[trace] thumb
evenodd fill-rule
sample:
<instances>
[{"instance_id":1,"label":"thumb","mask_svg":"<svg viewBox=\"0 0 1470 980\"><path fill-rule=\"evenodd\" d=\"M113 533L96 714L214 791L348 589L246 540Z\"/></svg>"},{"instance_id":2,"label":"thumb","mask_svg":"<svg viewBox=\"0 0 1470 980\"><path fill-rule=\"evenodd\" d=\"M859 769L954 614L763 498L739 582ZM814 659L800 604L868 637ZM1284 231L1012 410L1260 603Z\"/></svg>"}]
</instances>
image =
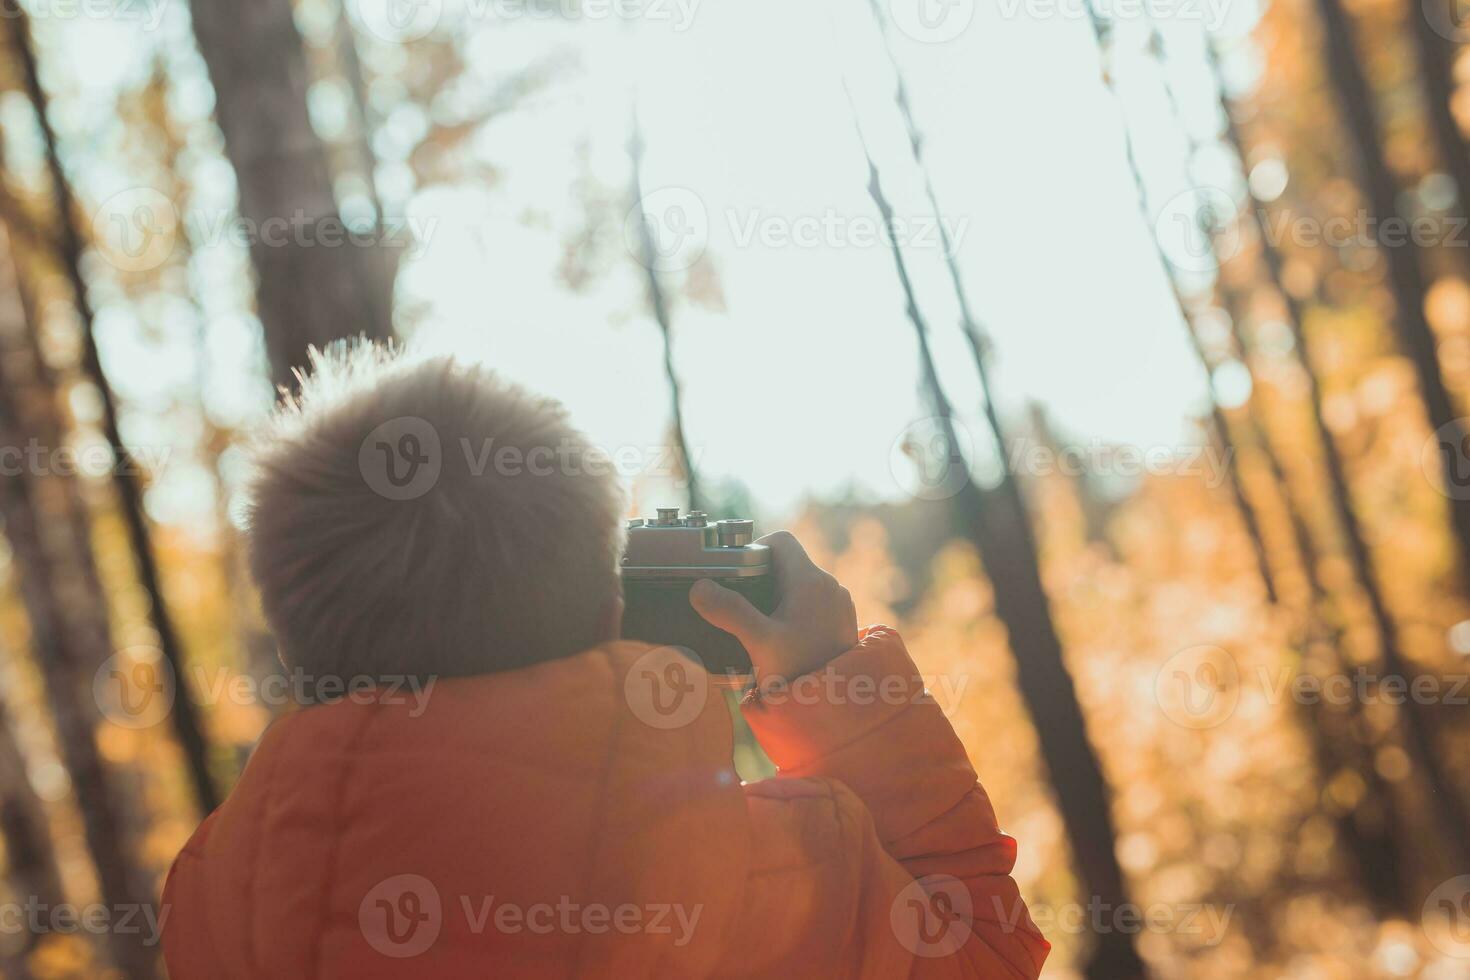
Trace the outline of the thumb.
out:
<instances>
[{"instance_id":1,"label":"thumb","mask_svg":"<svg viewBox=\"0 0 1470 980\"><path fill-rule=\"evenodd\" d=\"M695 611L712 625L732 635L749 649L753 642L758 644L760 639L767 631L770 621L743 596L708 579L701 579L694 584L689 593L690 602Z\"/></svg>"}]
</instances>

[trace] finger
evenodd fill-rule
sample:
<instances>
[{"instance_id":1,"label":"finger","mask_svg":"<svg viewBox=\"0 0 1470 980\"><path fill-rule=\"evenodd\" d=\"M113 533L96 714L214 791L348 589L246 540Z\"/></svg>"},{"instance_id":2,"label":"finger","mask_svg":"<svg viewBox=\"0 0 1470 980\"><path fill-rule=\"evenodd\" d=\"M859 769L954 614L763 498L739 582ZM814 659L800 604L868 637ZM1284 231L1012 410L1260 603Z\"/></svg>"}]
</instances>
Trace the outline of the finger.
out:
<instances>
[{"instance_id":1,"label":"finger","mask_svg":"<svg viewBox=\"0 0 1470 980\"><path fill-rule=\"evenodd\" d=\"M778 603L772 614L772 619L785 622L790 612L802 604L821 580L831 577L813 562L797 538L788 531L778 530L761 538L757 543L766 544L771 550L771 561L777 591Z\"/></svg>"},{"instance_id":2,"label":"finger","mask_svg":"<svg viewBox=\"0 0 1470 980\"><path fill-rule=\"evenodd\" d=\"M769 629L770 621L743 596L708 579L702 579L694 584L689 593L690 603L697 613L712 625L732 635L749 650L753 645L758 645Z\"/></svg>"},{"instance_id":3,"label":"finger","mask_svg":"<svg viewBox=\"0 0 1470 980\"><path fill-rule=\"evenodd\" d=\"M821 571L812 561L798 539L787 530L778 530L760 538L756 543L765 545L771 549L772 566L778 586L784 583L792 583L802 578L811 576Z\"/></svg>"}]
</instances>

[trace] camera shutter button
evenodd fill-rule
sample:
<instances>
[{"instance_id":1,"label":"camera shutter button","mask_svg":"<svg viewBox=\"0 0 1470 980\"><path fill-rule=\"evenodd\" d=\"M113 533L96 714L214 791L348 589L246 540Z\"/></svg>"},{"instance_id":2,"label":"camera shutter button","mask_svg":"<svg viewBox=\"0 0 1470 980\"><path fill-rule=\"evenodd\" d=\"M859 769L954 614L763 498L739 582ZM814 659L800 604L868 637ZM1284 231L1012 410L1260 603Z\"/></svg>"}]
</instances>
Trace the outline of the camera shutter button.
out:
<instances>
[{"instance_id":1,"label":"camera shutter button","mask_svg":"<svg viewBox=\"0 0 1470 980\"><path fill-rule=\"evenodd\" d=\"M745 518L735 520L721 520L716 523L719 546L724 547L737 547L749 545L753 540L753 521Z\"/></svg>"}]
</instances>

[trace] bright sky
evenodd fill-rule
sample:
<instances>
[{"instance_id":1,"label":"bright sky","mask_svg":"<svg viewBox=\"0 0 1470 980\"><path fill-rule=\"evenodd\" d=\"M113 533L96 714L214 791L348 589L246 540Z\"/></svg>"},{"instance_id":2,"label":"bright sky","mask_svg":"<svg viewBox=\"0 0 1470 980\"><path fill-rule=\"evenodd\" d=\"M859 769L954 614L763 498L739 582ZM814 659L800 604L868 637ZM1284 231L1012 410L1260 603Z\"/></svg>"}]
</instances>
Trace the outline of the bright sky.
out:
<instances>
[{"instance_id":1,"label":"bright sky","mask_svg":"<svg viewBox=\"0 0 1470 980\"><path fill-rule=\"evenodd\" d=\"M906 255L950 397L980 439L980 398L931 214L892 99L893 76L865 0L643 0L644 17L627 23L593 0L578 24L528 16L517 0L465 0L445 11L438 0L393 9L409 35L430 23L463 38L474 78L488 86L553 53L575 56L547 89L487 126L472 145L503 177L497 185L440 187L392 203L399 168L389 158L383 172L392 210L407 214L427 240L399 277L400 302L428 310L419 342L483 358L520 380L562 398L602 446L651 448L664 441L668 404L657 331L642 305L641 270L619 236L607 258L612 269L583 294L571 294L556 276L565 241L584 221L574 186L588 172L614 193L626 189L629 86L636 80L647 149L643 186L663 243L682 242L664 272L676 289L689 258L703 251L716 269L728 309L716 314L682 302L673 310L677 366L686 390L686 427L707 476L738 475L770 510L851 486L884 498L901 496L904 474L894 475L893 446L908 425L929 413L917 394L918 356L887 246L872 239L876 215L841 82L845 73L897 215L909 225ZM1126 165L1118 104L1102 84L1092 32L1076 0L881 0L899 26L891 32L927 142L926 153L971 300L995 339L994 371L1004 412L1039 399L1073 441L1100 439L1145 447L1186 445L1196 439L1184 419L1200 407L1204 381L1191 356ZM43 41L73 52L52 87L77 95L62 136L102 147L122 136L89 134L86 107L105 125L106 92L146 72L154 47L120 41L155 15L160 29L146 34L191 72L198 67L177 52L188 22L181 0L131 1L140 18L41 23ZM1109 4L1119 19L1117 72L1156 214L1185 187L1185 149L1154 61L1141 52L1148 27L1139 5ZM1216 110L1200 48L1206 24L1238 36L1257 16L1249 0L1224 10L1208 0L1154 0L1171 56L1169 81L1196 136L1212 135ZM211 397L256 405L259 389L234 379L248 322L226 305L210 309ZM145 400L158 375L121 370L152 354L127 336L141 321L120 317L103 350L126 396ZM356 10L369 63L392 64L395 30L383 0L363 0ZM88 201L150 178L92 165ZM204 251L193 276L231 275L241 258ZM391 114L388 127L410 140L425 120L415 111ZM1232 187L1233 176L1202 159L1195 177ZM201 163L215 194L229 179Z\"/></svg>"}]
</instances>

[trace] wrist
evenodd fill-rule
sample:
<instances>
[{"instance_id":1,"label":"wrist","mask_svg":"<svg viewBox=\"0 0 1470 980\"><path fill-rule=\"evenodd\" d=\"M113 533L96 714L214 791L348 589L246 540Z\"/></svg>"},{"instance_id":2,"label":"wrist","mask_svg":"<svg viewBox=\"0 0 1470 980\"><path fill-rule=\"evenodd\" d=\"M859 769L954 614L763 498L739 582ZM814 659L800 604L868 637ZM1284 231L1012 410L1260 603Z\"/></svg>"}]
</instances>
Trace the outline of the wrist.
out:
<instances>
[{"instance_id":1,"label":"wrist","mask_svg":"<svg viewBox=\"0 0 1470 980\"><path fill-rule=\"evenodd\" d=\"M757 677L757 684L744 698L741 709L763 747L783 772L810 768L817 760L879 728L913 704L927 699L923 682L895 630L876 626L865 631L856 644L816 669L790 679Z\"/></svg>"}]
</instances>

